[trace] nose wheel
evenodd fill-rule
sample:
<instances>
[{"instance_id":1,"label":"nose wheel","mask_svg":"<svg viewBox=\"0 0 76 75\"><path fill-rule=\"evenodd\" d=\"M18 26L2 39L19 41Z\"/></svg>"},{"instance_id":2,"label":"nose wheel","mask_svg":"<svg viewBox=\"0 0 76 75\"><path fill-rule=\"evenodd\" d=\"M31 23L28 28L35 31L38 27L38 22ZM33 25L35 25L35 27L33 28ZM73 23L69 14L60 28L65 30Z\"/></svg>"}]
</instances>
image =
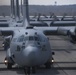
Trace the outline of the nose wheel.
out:
<instances>
[{"instance_id":1,"label":"nose wheel","mask_svg":"<svg viewBox=\"0 0 76 75\"><path fill-rule=\"evenodd\" d=\"M36 72L36 68L34 67L32 67L32 73L35 74Z\"/></svg>"},{"instance_id":2,"label":"nose wheel","mask_svg":"<svg viewBox=\"0 0 76 75\"><path fill-rule=\"evenodd\" d=\"M12 69L12 64L10 63L7 64L7 69Z\"/></svg>"},{"instance_id":3,"label":"nose wheel","mask_svg":"<svg viewBox=\"0 0 76 75\"><path fill-rule=\"evenodd\" d=\"M49 62L48 61L45 65L46 69L50 69L51 67L51 63Z\"/></svg>"},{"instance_id":4,"label":"nose wheel","mask_svg":"<svg viewBox=\"0 0 76 75\"><path fill-rule=\"evenodd\" d=\"M36 72L36 68L34 67L26 67L28 68L24 68L25 75L29 74L30 75L31 72L31 70L34 75Z\"/></svg>"},{"instance_id":5,"label":"nose wheel","mask_svg":"<svg viewBox=\"0 0 76 75\"><path fill-rule=\"evenodd\" d=\"M30 67L26 67L28 68L24 68L25 75L30 74Z\"/></svg>"}]
</instances>

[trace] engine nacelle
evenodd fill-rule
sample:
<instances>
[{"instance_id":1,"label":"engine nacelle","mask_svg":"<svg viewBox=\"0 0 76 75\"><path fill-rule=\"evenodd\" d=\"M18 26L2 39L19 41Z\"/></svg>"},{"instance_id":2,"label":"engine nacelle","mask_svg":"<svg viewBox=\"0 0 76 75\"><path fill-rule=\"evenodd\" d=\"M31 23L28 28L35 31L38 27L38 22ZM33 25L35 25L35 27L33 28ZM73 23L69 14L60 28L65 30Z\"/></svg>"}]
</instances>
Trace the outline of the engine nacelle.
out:
<instances>
[{"instance_id":1,"label":"engine nacelle","mask_svg":"<svg viewBox=\"0 0 76 75\"><path fill-rule=\"evenodd\" d=\"M74 28L71 28L67 29L67 27L59 27L57 31L58 34L68 36L70 41L75 44L76 42L76 28L72 29Z\"/></svg>"},{"instance_id":2,"label":"engine nacelle","mask_svg":"<svg viewBox=\"0 0 76 75\"><path fill-rule=\"evenodd\" d=\"M68 36L71 42L74 44L76 43L76 35L75 30L69 30L67 33Z\"/></svg>"}]
</instances>

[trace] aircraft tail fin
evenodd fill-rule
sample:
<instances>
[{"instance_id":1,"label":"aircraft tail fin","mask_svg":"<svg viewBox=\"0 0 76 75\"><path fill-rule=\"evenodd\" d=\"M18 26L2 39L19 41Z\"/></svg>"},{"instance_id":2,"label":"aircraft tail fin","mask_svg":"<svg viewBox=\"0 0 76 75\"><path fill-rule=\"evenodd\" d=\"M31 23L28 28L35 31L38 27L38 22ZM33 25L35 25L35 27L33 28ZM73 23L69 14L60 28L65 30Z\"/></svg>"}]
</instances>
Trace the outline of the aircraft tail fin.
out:
<instances>
[{"instance_id":1,"label":"aircraft tail fin","mask_svg":"<svg viewBox=\"0 0 76 75\"><path fill-rule=\"evenodd\" d=\"M30 27L29 20L29 11L28 0L23 0L23 25L26 29L26 27Z\"/></svg>"}]
</instances>

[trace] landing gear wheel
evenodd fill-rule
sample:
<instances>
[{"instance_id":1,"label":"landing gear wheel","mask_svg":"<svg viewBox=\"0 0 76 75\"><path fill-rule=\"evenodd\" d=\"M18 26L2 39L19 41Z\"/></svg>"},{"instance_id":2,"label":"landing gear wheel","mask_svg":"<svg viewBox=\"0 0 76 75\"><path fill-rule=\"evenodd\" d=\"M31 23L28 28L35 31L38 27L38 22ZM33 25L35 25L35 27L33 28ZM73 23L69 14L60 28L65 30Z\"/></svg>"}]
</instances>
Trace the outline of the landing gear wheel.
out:
<instances>
[{"instance_id":1,"label":"landing gear wheel","mask_svg":"<svg viewBox=\"0 0 76 75\"><path fill-rule=\"evenodd\" d=\"M7 64L7 69L12 69L12 64L10 63Z\"/></svg>"},{"instance_id":2,"label":"landing gear wheel","mask_svg":"<svg viewBox=\"0 0 76 75\"><path fill-rule=\"evenodd\" d=\"M30 67L26 67L28 68L24 68L25 75L28 74L30 74Z\"/></svg>"},{"instance_id":3,"label":"landing gear wheel","mask_svg":"<svg viewBox=\"0 0 76 75\"><path fill-rule=\"evenodd\" d=\"M46 69L50 69L51 67L51 63L49 62L48 61L45 65Z\"/></svg>"},{"instance_id":4,"label":"landing gear wheel","mask_svg":"<svg viewBox=\"0 0 76 75\"><path fill-rule=\"evenodd\" d=\"M6 66L7 64L7 69L12 69L12 63L9 63L6 57L5 56L5 60L4 61Z\"/></svg>"},{"instance_id":5,"label":"landing gear wheel","mask_svg":"<svg viewBox=\"0 0 76 75\"><path fill-rule=\"evenodd\" d=\"M30 67L28 67L27 70L27 74L30 74Z\"/></svg>"},{"instance_id":6,"label":"landing gear wheel","mask_svg":"<svg viewBox=\"0 0 76 75\"><path fill-rule=\"evenodd\" d=\"M32 73L35 74L36 72L36 68L34 67L32 67Z\"/></svg>"}]
</instances>

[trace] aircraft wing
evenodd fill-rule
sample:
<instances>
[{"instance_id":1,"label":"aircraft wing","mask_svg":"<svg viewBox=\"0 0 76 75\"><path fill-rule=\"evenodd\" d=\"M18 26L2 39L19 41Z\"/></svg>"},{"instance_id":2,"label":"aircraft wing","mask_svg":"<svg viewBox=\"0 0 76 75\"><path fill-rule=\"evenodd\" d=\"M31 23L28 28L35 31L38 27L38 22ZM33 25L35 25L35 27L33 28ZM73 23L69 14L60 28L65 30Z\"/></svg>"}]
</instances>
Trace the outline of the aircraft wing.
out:
<instances>
[{"instance_id":1,"label":"aircraft wing","mask_svg":"<svg viewBox=\"0 0 76 75\"><path fill-rule=\"evenodd\" d=\"M62 27L58 26L60 27L57 26L55 27L34 27L34 29L39 29L37 30L44 31L42 32L46 35L59 35L57 34L62 35L60 34L64 35L67 35L68 30L74 30L75 28L75 26L68 26L64 27L60 26ZM13 33L13 31L20 29L23 29L23 27L0 27L0 32L4 35L9 35Z\"/></svg>"},{"instance_id":2,"label":"aircraft wing","mask_svg":"<svg viewBox=\"0 0 76 75\"><path fill-rule=\"evenodd\" d=\"M65 27L58 27L57 33L60 34L64 35L68 35L69 33L70 32L74 34L75 28L75 26L67 26Z\"/></svg>"},{"instance_id":3,"label":"aircraft wing","mask_svg":"<svg viewBox=\"0 0 76 75\"><path fill-rule=\"evenodd\" d=\"M39 29L37 30L44 31L42 32L46 35L56 35L57 33L57 31L58 27L34 27L34 29Z\"/></svg>"},{"instance_id":4,"label":"aircraft wing","mask_svg":"<svg viewBox=\"0 0 76 75\"><path fill-rule=\"evenodd\" d=\"M74 26L75 27L69 26L71 27L62 27L64 28L59 27L57 32L63 35L64 35L68 36L71 43L76 44L76 27Z\"/></svg>"},{"instance_id":5,"label":"aircraft wing","mask_svg":"<svg viewBox=\"0 0 76 75\"><path fill-rule=\"evenodd\" d=\"M34 27L34 29L37 29L44 32L44 34L47 34L54 35L52 34L56 35L57 33L57 31L58 27ZM20 29L23 29L23 27L0 27L0 31L2 35L8 35L6 36L13 34L13 31Z\"/></svg>"},{"instance_id":6,"label":"aircraft wing","mask_svg":"<svg viewBox=\"0 0 76 75\"><path fill-rule=\"evenodd\" d=\"M8 36L9 35L13 35L13 31L24 28L22 27L0 27L0 35Z\"/></svg>"},{"instance_id":7,"label":"aircraft wing","mask_svg":"<svg viewBox=\"0 0 76 75\"><path fill-rule=\"evenodd\" d=\"M36 29L43 31L44 34L47 35L67 35L67 34L69 30L73 31L75 28L75 26L64 26L66 27L62 26L57 26L55 27L33 27Z\"/></svg>"}]
</instances>

